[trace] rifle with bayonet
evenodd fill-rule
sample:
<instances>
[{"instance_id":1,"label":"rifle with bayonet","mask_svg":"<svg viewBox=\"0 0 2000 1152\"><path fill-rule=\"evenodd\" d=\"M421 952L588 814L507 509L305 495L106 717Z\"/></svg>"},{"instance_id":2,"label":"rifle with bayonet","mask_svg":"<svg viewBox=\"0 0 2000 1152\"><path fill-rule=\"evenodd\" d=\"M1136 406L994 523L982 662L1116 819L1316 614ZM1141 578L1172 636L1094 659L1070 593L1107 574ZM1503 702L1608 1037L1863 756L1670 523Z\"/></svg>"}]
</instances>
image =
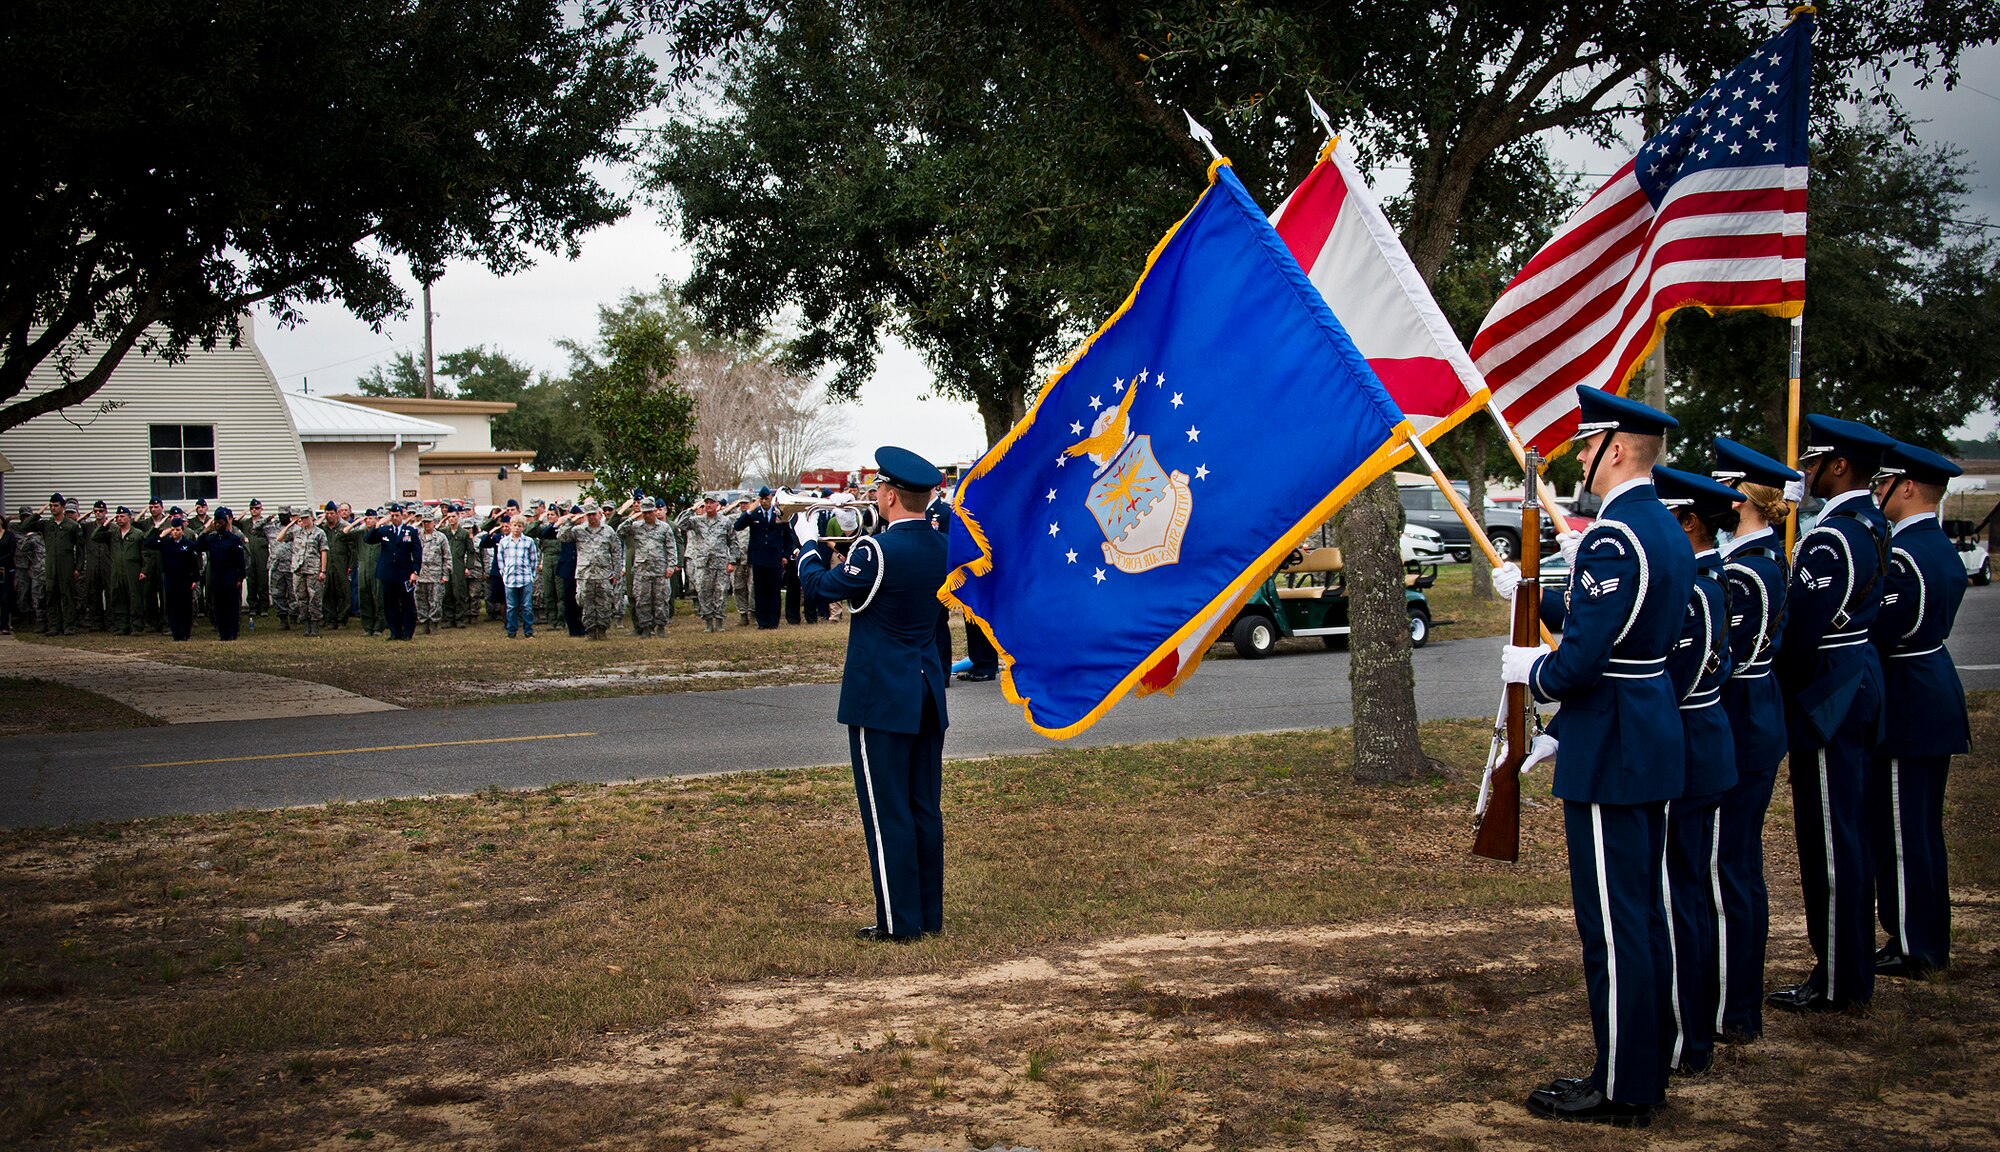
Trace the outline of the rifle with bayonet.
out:
<instances>
[{"instance_id":1,"label":"rifle with bayonet","mask_svg":"<svg viewBox=\"0 0 2000 1152\"><path fill-rule=\"evenodd\" d=\"M1532 699L1526 684L1506 684L1503 704L1504 750L1497 765L1489 764L1490 788L1471 852L1478 856L1509 862L1518 861L1520 833L1520 780L1522 765L1530 751ZM1520 580L1513 598L1512 645L1526 647L1539 644L1541 592L1539 585L1541 510L1537 480L1542 462L1538 452L1530 447L1526 456L1527 480L1522 506Z\"/></svg>"}]
</instances>

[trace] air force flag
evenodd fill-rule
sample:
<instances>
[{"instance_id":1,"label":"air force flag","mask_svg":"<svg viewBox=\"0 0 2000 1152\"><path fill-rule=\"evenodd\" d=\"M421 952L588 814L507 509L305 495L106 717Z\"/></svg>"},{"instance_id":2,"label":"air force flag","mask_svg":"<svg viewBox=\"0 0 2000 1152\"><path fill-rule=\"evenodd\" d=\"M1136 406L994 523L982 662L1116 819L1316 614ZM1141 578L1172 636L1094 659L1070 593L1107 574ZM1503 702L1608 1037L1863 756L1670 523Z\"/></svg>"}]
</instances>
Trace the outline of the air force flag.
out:
<instances>
[{"instance_id":1,"label":"air force flag","mask_svg":"<svg viewBox=\"0 0 2000 1152\"><path fill-rule=\"evenodd\" d=\"M1409 425L1324 301L1225 162L1216 162L1201 200L1156 246L1138 282L1119 310L1057 370L1026 417L970 471L959 490L943 599L983 626L1001 653L1003 687L1037 731L1062 739L1083 731L1129 690L1171 689L1195 669L1208 641L1290 550L1355 492L1408 454Z\"/></svg>"}]
</instances>

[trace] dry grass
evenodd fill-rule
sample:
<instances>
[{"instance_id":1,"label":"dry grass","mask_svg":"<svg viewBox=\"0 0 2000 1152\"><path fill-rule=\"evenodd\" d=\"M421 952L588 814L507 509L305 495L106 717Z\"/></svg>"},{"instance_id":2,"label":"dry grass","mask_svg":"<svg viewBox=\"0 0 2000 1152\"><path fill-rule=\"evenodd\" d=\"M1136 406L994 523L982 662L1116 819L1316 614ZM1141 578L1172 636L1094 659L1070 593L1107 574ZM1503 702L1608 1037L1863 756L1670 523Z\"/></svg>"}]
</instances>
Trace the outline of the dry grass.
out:
<instances>
[{"instance_id":1,"label":"dry grass","mask_svg":"<svg viewBox=\"0 0 2000 1152\"><path fill-rule=\"evenodd\" d=\"M1963 760L1952 779L1960 966L1939 983L1884 986L1869 1017L1774 1021L1764 1043L1726 1052L1719 1073L1676 1089L1676 1105L1646 1137L1547 1129L1518 1111L1527 1085L1577 1068L1589 1050L1556 810L1526 812L1522 866L1469 860L1468 777L1362 789L1345 780L1345 732L1196 741L950 765L947 934L910 947L861 946L847 932L869 915L851 787L841 772L807 772L190 818L0 836L0 1145L44 1147L739 1147L1452 1147L2000 1147L1991 1069L2000 1040L1993 895L2000 887L2000 765L1990 753ZM1775 982L1803 964L1787 811L1781 800L1771 818ZM1484 751L1477 725L1428 725L1429 750L1463 769ZM2000 740L2000 693L1975 698L1980 748Z\"/></svg>"},{"instance_id":2,"label":"dry grass","mask_svg":"<svg viewBox=\"0 0 2000 1152\"><path fill-rule=\"evenodd\" d=\"M108 698L51 681L28 678L0 677L0 737L42 735L155 726L165 723Z\"/></svg>"},{"instance_id":3,"label":"dry grass","mask_svg":"<svg viewBox=\"0 0 2000 1152\"><path fill-rule=\"evenodd\" d=\"M684 602L662 639L642 639L615 630L605 643L589 643L544 625L533 640L508 640L501 624L487 621L466 629L446 629L401 645L365 635L357 620L310 640L299 629L283 630L268 618L234 642L223 644L199 621L190 643L174 644L158 633L126 638L96 632L61 638L21 635L23 641L139 655L154 660L223 670L265 673L323 683L407 707L609 696L838 680L845 652L846 625L783 626L774 632L736 626L733 613L726 633L709 634Z\"/></svg>"}]
</instances>

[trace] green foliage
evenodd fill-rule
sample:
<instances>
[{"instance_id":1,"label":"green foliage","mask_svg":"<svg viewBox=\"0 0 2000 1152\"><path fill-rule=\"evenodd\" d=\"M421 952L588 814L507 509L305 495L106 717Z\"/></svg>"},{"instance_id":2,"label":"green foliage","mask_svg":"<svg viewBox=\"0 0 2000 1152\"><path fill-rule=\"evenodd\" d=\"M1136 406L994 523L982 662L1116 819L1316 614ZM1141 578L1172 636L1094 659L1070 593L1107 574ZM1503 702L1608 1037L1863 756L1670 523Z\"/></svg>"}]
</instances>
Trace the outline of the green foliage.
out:
<instances>
[{"instance_id":1,"label":"green foliage","mask_svg":"<svg viewBox=\"0 0 2000 1152\"><path fill-rule=\"evenodd\" d=\"M679 507L691 500L698 488L694 403L672 377L680 337L675 316L654 298L631 293L615 306L600 307L599 341L595 347L568 344L573 360L571 377L584 391L588 416L601 437L602 449L590 462L597 474L594 495L622 502L635 488Z\"/></svg>"},{"instance_id":2,"label":"green foliage","mask_svg":"<svg viewBox=\"0 0 2000 1152\"><path fill-rule=\"evenodd\" d=\"M391 270L401 261L430 276L451 259L473 259L502 274L525 266L537 250L575 254L581 235L626 211L595 174L631 151L618 129L655 96L650 65L617 6L594 0L373 0L317 5L260 0L160 4L128 0L18 0L0 25L0 153L10 158L0 214L12 222L0 246L0 429L88 398L132 348L173 360L193 347L238 340L243 311L260 302L285 325L300 322L299 306L333 299L374 325L409 308ZM65 384L23 399L29 371L48 363Z\"/></svg>"},{"instance_id":3,"label":"green foliage","mask_svg":"<svg viewBox=\"0 0 2000 1152\"><path fill-rule=\"evenodd\" d=\"M1878 123L1835 126L1815 143L1810 227L1807 236L1808 291L1803 330L1802 410L1862 420L1904 440L1945 449L1944 434L1980 409L2000 404L2000 249L1976 223L1963 222L1969 172L1952 150L1907 145ZM1723 433L1783 458L1790 322L1751 313L1712 318L1689 309L1669 324L1670 407L1682 422L1674 456L1688 467L1706 466L1711 436Z\"/></svg>"}]
</instances>

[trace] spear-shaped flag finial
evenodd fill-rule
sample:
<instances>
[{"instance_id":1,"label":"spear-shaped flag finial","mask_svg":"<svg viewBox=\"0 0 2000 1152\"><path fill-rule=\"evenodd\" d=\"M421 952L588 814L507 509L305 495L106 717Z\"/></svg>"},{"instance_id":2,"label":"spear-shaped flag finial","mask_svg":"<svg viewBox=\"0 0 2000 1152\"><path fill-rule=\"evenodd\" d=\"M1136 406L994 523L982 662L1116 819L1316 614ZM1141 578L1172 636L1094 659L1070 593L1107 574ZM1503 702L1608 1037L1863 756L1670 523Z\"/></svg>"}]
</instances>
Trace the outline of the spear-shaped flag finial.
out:
<instances>
[{"instance_id":1,"label":"spear-shaped flag finial","mask_svg":"<svg viewBox=\"0 0 2000 1152\"><path fill-rule=\"evenodd\" d=\"M1335 130L1328 114L1308 90L1307 94L1309 106L1312 114L1330 138L1336 135Z\"/></svg>"},{"instance_id":2,"label":"spear-shaped flag finial","mask_svg":"<svg viewBox=\"0 0 2000 1152\"><path fill-rule=\"evenodd\" d=\"M1184 109L1184 114L1187 119L1190 135L1205 147L1213 159L1218 160L1223 158L1214 145L1212 134L1200 124Z\"/></svg>"}]
</instances>

